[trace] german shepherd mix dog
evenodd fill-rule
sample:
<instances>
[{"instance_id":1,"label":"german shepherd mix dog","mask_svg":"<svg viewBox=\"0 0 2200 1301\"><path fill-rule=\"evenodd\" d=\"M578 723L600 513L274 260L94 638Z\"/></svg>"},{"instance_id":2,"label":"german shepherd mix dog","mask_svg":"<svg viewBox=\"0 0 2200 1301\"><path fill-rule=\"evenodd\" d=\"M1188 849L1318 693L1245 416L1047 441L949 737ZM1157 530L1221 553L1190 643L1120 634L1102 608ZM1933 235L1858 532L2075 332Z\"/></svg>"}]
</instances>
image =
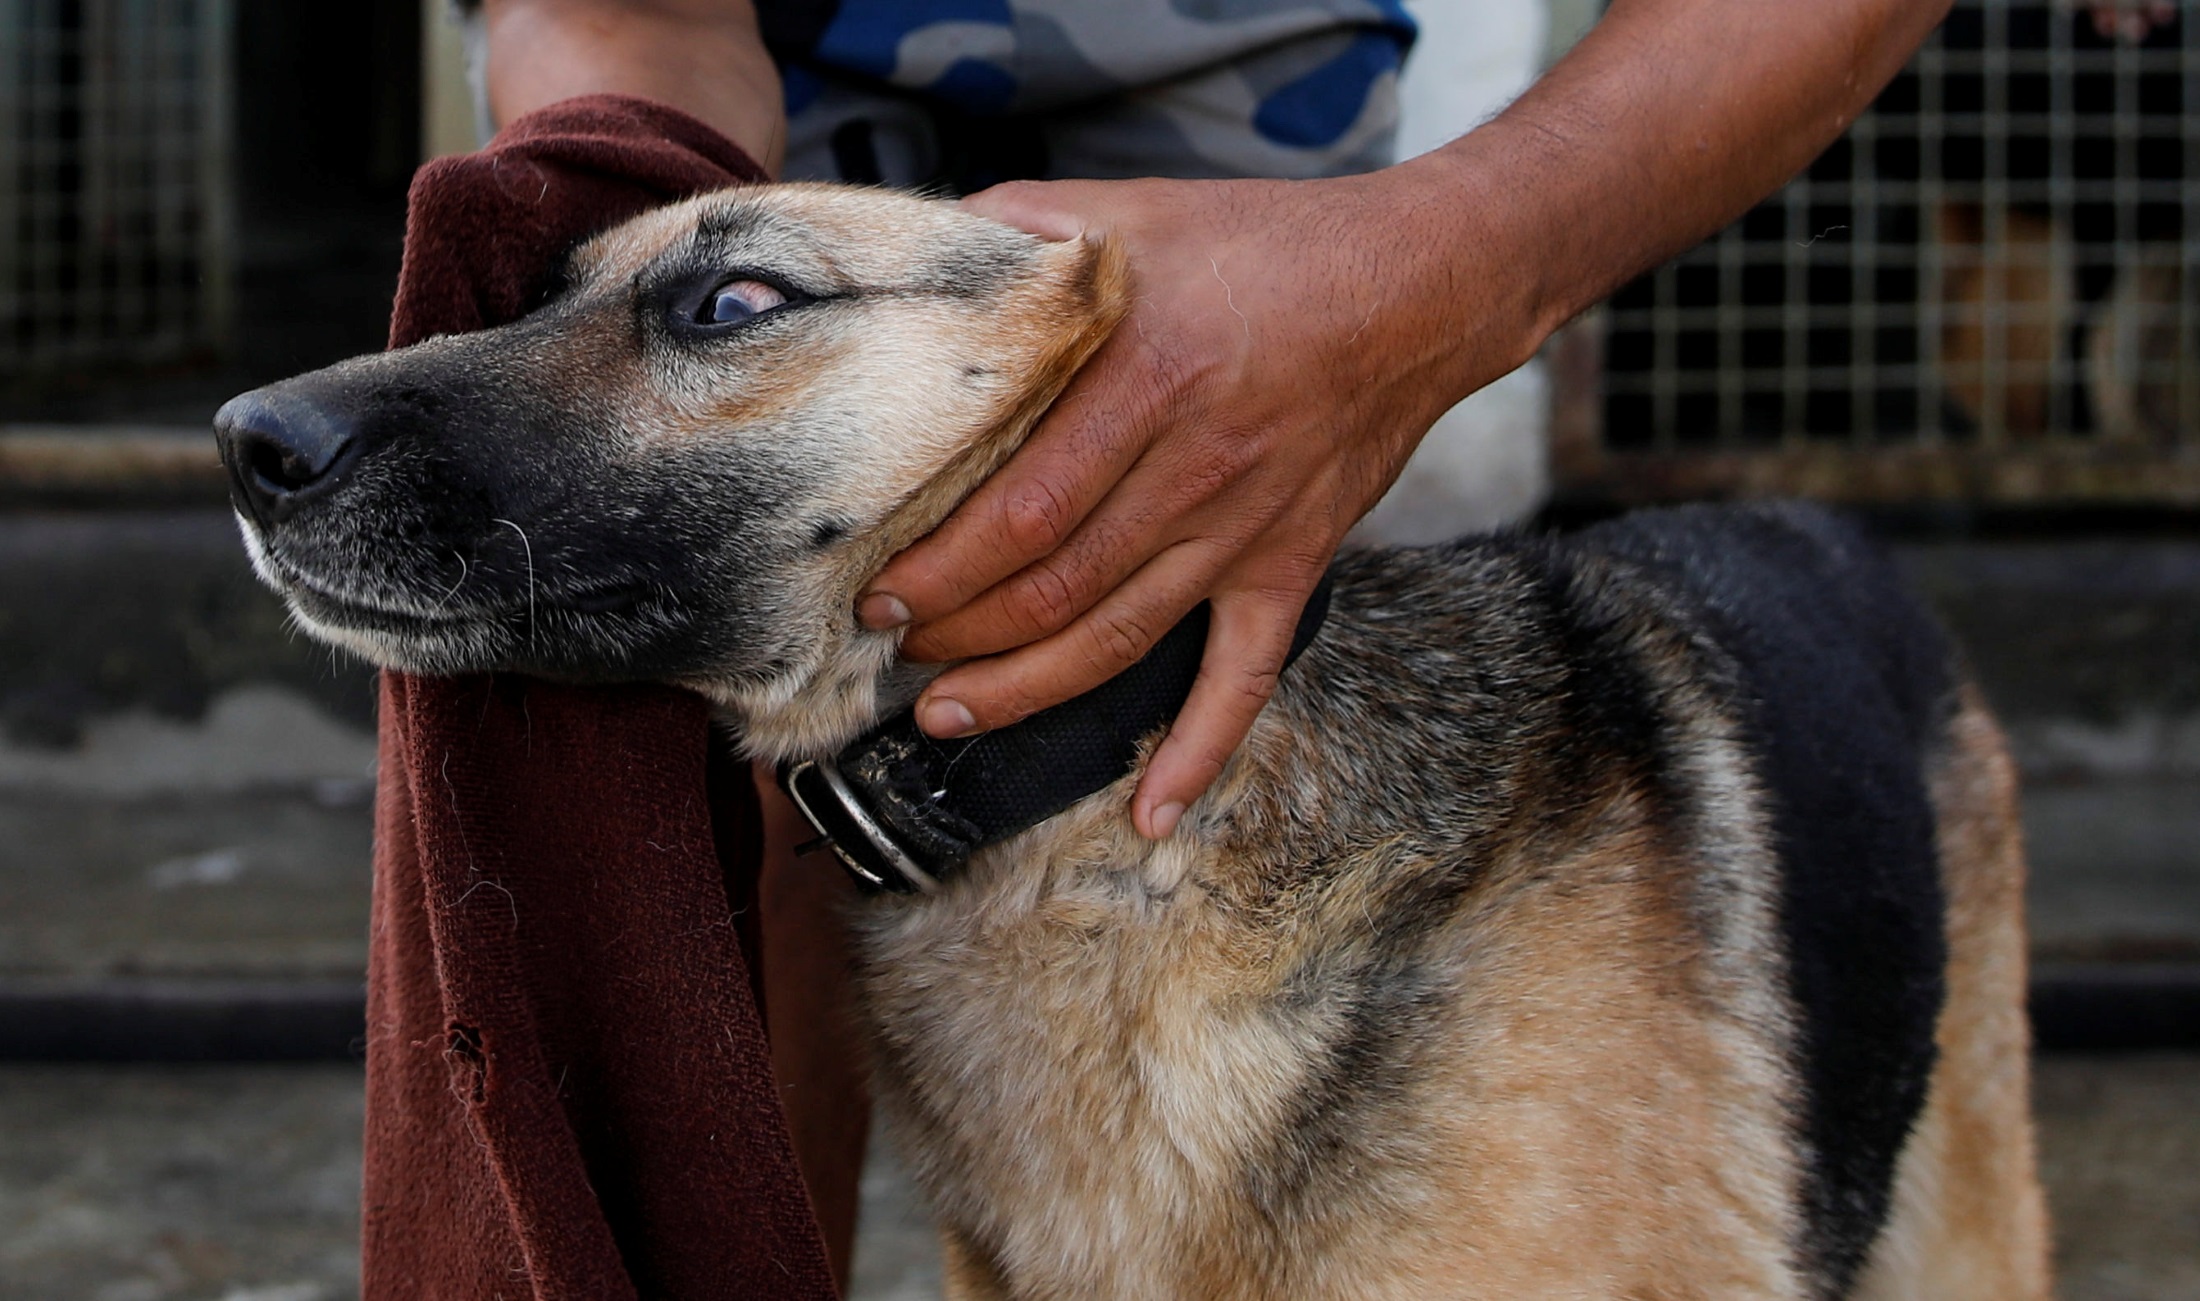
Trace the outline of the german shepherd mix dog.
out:
<instances>
[{"instance_id":1,"label":"german shepherd mix dog","mask_svg":"<svg viewBox=\"0 0 2200 1301\"><path fill-rule=\"evenodd\" d=\"M887 885L860 906L860 978L882 1105L939 1217L954 1297L2031 1299L2046 1295L2045 1222L2029 1118L2019 829L2004 742L1946 641L1855 531L1810 507L1774 506L1646 513L1565 537L1482 536L1428 549L1345 553L1333 567L1326 614L1230 768L1165 842L1134 833L1127 798L1164 708L1063 805L1000 816L926 806L955 784L905 718L925 674L851 613L862 584L1003 462L1126 309L1127 270L1107 247L1042 242L937 201L803 184L723 192L645 215L581 247L556 298L517 324L354 360L238 398L217 421L252 559L312 633L388 667L676 682L711 696L870 879ZM1071 704L1051 714L1065 764L1105 752Z\"/></svg>"}]
</instances>

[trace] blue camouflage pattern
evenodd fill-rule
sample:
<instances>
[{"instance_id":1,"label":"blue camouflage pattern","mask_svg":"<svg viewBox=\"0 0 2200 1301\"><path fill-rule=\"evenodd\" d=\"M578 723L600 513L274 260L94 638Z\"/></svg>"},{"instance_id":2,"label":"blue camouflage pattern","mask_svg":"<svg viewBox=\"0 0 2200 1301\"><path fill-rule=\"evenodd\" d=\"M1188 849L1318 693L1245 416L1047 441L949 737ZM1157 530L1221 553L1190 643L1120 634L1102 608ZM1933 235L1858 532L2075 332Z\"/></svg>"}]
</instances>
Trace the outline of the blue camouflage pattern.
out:
<instances>
[{"instance_id":1,"label":"blue camouflage pattern","mask_svg":"<svg viewBox=\"0 0 2200 1301\"><path fill-rule=\"evenodd\" d=\"M967 190L1016 177L1314 177L1371 170L1389 162L1397 115L1396 81L1416 28L1399 0L841 0L804 51L781 50L789 120L787 176Z\"/></svg>"}]
</instances>

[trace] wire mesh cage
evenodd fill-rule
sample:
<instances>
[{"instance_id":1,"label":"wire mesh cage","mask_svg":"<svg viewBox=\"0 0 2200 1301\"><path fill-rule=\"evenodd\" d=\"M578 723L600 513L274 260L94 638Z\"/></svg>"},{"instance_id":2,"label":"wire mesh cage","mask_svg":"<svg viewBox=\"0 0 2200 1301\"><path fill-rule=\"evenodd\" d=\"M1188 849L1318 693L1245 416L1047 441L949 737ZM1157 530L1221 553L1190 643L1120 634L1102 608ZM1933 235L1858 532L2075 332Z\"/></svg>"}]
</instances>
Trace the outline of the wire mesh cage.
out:
<instances>
[{"instance_id":1,"label":"wire mesh cage","mask_svg":"<svg viewBox=\"0 0 2200 1301\"><path fill-rule=\"evenodd\" d=\"M1707 244L1626 288L1561 352L1561 385L1576 396L1556 417L1556 473L1571 496L1627 500L1794 491L1855 500L1967 499L2019 503L2125 501L2200 505L2200 279L2194 263L2200 223L2186 220L2188 178L2200 179L2200 71L2193 15L2182 12L2137 40L2101 36L2088 13L2055 0L1965 0L1893 85L1809 171Z\"/></svg>"},{"instance_id":2,"label":"wire mesh cage","mask_svg":"<svg viewBox=\"0 0 2200 1301\"><path fill-rule=\"evenodd\" d=\"M228 0L0 0L0 375L82 366L155 362L212 353L222 346L228 327Z\"/></svg>"}]
</instances>

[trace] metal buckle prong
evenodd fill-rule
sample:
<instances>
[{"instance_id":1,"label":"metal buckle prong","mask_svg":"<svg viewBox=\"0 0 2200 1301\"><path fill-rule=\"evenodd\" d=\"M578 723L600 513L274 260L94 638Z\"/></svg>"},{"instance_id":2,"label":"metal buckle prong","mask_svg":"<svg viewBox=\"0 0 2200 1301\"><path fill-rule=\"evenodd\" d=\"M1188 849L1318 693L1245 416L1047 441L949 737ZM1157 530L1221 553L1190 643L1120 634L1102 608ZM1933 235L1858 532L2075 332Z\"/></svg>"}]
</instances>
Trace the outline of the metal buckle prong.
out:
<instances>
[{"instance_id":1,"label":"metal buckle prong","mask_svg":"<svg viewBox=\"0 0 2200 1301\"><path fill-rule=\"evenodd\" d=\"M802 760L790 768L782 785L800 812L850 872L877 889L904 890L911 886L923 894L935 894L941 889L939 882L912 859L865 807L831 760ZM848 852L835 837L832 826L811 807L802 793L800 778L805 770L815 771L843 814L880 858L903 876L905 883L899 884L881 879L875 870Z\"/></svg>"}]
</instances>

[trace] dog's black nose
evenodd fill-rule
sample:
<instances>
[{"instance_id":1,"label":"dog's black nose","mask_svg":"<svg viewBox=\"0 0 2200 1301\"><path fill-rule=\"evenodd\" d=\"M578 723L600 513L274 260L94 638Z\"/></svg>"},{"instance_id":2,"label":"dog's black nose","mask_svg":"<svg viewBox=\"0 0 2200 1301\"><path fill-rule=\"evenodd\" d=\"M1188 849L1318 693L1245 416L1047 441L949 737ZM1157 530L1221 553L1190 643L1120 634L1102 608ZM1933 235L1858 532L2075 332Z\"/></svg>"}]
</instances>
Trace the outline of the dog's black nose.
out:
<instances>
[{"instance_id":1,"label":"dog's black nose","mask_svg":"<svg viewBox=\"0 0 2200 1301\"><path fill-rule=\"evenodd\" d=\"M349 455L357 440L354 421L301 395L262 388L228 401L215 415L215 431L230 474L237 504L262 523L278 522L338 482L354 458Z\"/></svg>"}]
</instances>

